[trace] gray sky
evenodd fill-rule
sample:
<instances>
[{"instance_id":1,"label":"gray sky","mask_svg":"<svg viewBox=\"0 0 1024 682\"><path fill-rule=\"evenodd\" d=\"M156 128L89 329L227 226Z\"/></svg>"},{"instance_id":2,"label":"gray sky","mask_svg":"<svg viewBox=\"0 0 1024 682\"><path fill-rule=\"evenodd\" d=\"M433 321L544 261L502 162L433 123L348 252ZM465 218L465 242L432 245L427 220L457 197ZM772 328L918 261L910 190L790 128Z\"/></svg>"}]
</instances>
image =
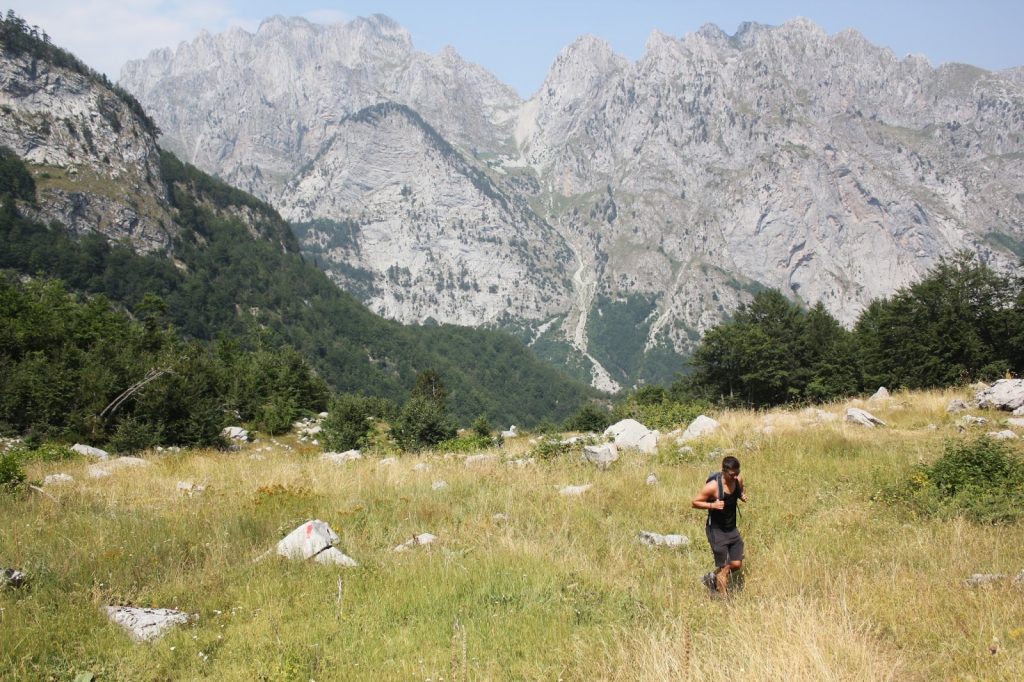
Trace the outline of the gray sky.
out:
<instances>
[{"instance_id":1,"label":"gray sky","mask_svg":"<svg viewBox=\"0 0 1024 682\"><path fill-rule=\"evenodd\" d=\"M682 36L712 22L731 35L743 20L775 25L801 15L814 21L831 34L851 26L864 34L872 43L891 48L898 56L923 53L935 66L952 60L993 70L1024 65L1024 3L1019 0L956 0L875 0L818 2L769 0L632 0L628 2L606 2L599 0L511 0L501 1L355 0L8 0L0 9L10 9L47 32L54 43L73 52L86 63L116 80L125 60L145 57L151 50L192 40L202 28L216 34L235 24L253 32L262 20L273 15L302 16L321 24L377 13L388 15L409 30L417 49L433 53L450 44L464 57L483 66L528 98L540 85L557 53L579 36L588 33L606 39L618 53L634 60L641 56L648 36L655 29L672 36Z\"/></svg>"}]
</instances>

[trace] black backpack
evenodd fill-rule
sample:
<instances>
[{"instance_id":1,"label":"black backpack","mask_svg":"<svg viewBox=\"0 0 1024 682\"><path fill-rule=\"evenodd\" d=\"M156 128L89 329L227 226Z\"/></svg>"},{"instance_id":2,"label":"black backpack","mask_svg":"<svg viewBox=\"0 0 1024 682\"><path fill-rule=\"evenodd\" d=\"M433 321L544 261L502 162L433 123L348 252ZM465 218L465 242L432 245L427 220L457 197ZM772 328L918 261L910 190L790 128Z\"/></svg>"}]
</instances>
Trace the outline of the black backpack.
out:
<instances>
[{"instance_id":1,"label":"black backpack","mask_svg":"<svg viewBox=\"0 0 1024 682\"><path fill-rule=\"evenodd\" d=\"M717 481L718 491L717 500L724 500L724 486L722 472L720 471L715 471L710 473L706 480L706 483L715 480ZM742 484L737 481L737 485L736 492L740 495L744 494ZM708 509L708 522L710 525L711 511L713 510Z\"/></svg>"}]
</instances>

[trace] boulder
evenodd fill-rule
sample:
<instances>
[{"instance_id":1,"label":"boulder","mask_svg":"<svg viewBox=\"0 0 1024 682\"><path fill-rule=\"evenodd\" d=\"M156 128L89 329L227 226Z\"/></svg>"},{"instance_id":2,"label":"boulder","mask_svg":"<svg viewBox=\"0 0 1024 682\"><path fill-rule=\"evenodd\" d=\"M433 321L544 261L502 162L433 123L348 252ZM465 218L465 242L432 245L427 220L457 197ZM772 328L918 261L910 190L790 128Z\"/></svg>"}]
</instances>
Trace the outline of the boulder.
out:
<instances>
[{"instance_id":1,"label":"boulder","mask_svg":"<svg viewBox=\"0 0 1024 682\"><path fill-rule=\"evenodd\" d=\"M109 618L116 623L127 629L134 639L138 641L148 641L158 638L163 635L171 628L177 625L186 624L195 616L174 609L154 608L139 608L127 606L107 606L106 611Z\"/></svg>"},{"instance_id":2,"label":"boulder","mask_svg":"<svg viewBox=\"0 0 1024 682\"><path fill-rule=\"evenodd\" d=\"M1012 411L1013 416L1018 417L1024 417L1024 406L1022 406Z\"/></svg>"},{"instance_id":3,"label":"boulder","mask_svg":"<svg viewBox=\"0 0 1024 682\"><path fill-rule=\"evenodd\" d=\"M390 466L398 463L398 458L392 456L381 459L378 463L378 466Z\"/></svg>"},{"instance_id":4,"label":"boulder","mask_svg":"<svg viewBox=\"0 0 1024 682\"><path fill-rule=\"evenodd\" d=\"M888 390L883 386L877 389L877 390L868 400L869 403L880 402L885 401L890 399L890 394Z\"/></svg>"},{"instance_id":5,"label":"boulder","mask_svg":"<svg viewBox=\"0 0 1024 682\"><path fill-rule=\"evenodd\" d=\"M513 468L524 468L531 465L535 464L535 458L531 457L527 458L521 458L509 460L505 462L506 466Z\"/></svg>"},{"instance_id":6,"label":"boulder","mask_svg":"<svg viewBox=\"0 0 1024 682\"><path fill-rule=\"evenodd\" d=\"M588 461L594 464L600 469L605 470L609 468L611 464L619 459L618 449L614 443L606 443L601 445L588 445L583 448L583 458Z\"/></svg>"},{"instance_id":7,"label":"boulder","mask_svg":"<svg viewBox=\"0 0 1024 682\"><path fill-rule=\"evenodd\" d=\"M70 448L74 452L87 456L102 460L106 460L110 457L109 453L101 449L78 443L77 443Z\"/></svg>"},{"instance_id":8,"label":"boulder","mask_svg":"<svg viewBox=\"0 0 1024 682\"><path fill-rule=\"evenodd\" d=\"M413 466L413 470L420 472L425 472L430 470L430 465L425 462L420 462Z\"/></svg>"},{"instance_id":9,"label":"boulder","mask_svg":"<svg viewBox=\"0 0 1024 682\"><path fill-rule=\"evenodd\" d=\"M422 533L412 537L411 539L402 544L395 547L393 551L396 552L404 552L419 546L430 544L437 540L437 536L430 533Z\"/></svg>"},{"instance_id":10,"label":"boulder","mask_svg":"<svg viewBox=\"0 0 1024 682\"><path fill-rule=\"evenodd\" d=\"M357 567L358 563L353 559L333 546L327 548L314 556L314 561L321 564L348 567Z\"/></svg>"},{"instance_id":11,"label":"boulder","mask_svg":"<svg viewBox=\"0 0 1024 682\"><path fill-rule=\"evenodd\" d=\"M1024 426L1024 419L1020 418L1007 418L1007 424L1011 426L1020 428Z\"/></svg>"},{"instance_id":12,"label":"boulder","mask_svg":"<svg viewBox=\"0 0 1024 682\"><path fill-rule=\"evenodd\" d=\"M655 452L660 433L656 431L652 431L638 421L631 419L626 419L609 426L604 432L604 436L612 438L616 447L637 449L648 454Z\"/></svg>"},{"instance_id":13,"label":"boulder","mask_svg":"<svg viewBox=\"0 0 1024 682\"><path fill-rule=\"evenodd\" d=\"M444 489L448 487L448 483L443 480L438 480L433 482L431 489L435 491Z\"/></svg>"},{"instance_id":14,"label":"boulder","mask_svg":"<svg viewBox=\"0 0 1024 682\"><path fill-rule=\"evenodd\" d=\"M958 399L954 399L947 405L946 412L949 413L957 413L962 411L968 409L967 404L962 400Z\"/></svg>"},{"instance_id":15,"label":"boulder","mask_svg":"<svg viewBox=\"0 0 1024 682\"><path fill-rule=\"evenodd\" d=\"M651 472L647 477L645 483L649 486L653 486L658 484L659 480L655 473Z\"/></svg>"},{"instance_id":16,"label":"boulder","mask_svg":"<svg viewBox=\"0 0 1024 682\"><path fill-rule=\"evenodd\" d=\"M512 425L509 430L500 432L503 438L515 438L519 436L518 428L514 425Z\"/></svg>"},{"instance_id":17,"label":"boulder","mask_svg":"<svg viewBox=\"0 0 1024 682\"><path fill-rule=\"evenodd\" d=\"M237 426L229 426L222 429L221 436L230 440L241 441L249 441L249 435L248 431L241 427Z\"/></svg>"},{"instance_id":18,"label":"boulder","mask_svg":"<svg viewBox=\"0 0 1024 682\"><path fill-rule=\"evenodd\" d=\"M150 466L150 462L141 458L125 456L123 457L112 458L90 466L87 469L88 476L92 478L102 478L112 475L115 471L127 468L133 468Z\"/></svg>"},{"instance_id":19,"label":"boulder","mask_svg":"<svg viewBox=\"0 0 1024 682\"><path fill-rule=\"evenodd\" d=\"M74 478L70 475L65 473L48 474L44 479L44 485L50 485L68 483L74 482Z\"/></svg>"},{"instance_id":20,"label":"boulder","mask_svg":"<svg viewBox=\"0 0 1024 682\"><path fill-rule=\"evenodd\" d=\"M342 453L332 452L325 452L320 458L326 460L334 464L340 465L348 462L358 460L363 458L362 453L356 449L352 449Z\"/></svg>"},{"instance_id":21,"label":"boulder","mask_svg":"<svg viewBox=\"0 0 1024 682\"><path fill-rule=\"evenodd\" d=\"M466 467L487 466L497 464L500 460L500 456L493 454L478 454L469 456L464 460L464 464Z\"/></svg>"},{"instance_id":22,"label":"boulder","mask_svg":"<svg viewBox=\"0 0 1024 682\"><path fill-rule=\"evenodd\" d=\"M277 554L292 559L308 559L331 547L340 540L339 536L334 532L326 522L319 520L311 520L297 527L278 543L276 549Z\"/></svg>"},{"instance_id":23,"label":"boulder","mask_svg":"<svg viewBox=\"0 0 1024 682\"><path fill-rule=\"evenodd\" d=\"M584 485L566 486L559 490L559 494L566 496L579 496L588 491L592 486L592 484L582 484Z\"/></svg>"},{"instance_id":24,"label":"boulder","mask_svg":"<svg viewBox=\"0 0 1024 682\"><path fill-rule=\"evenodd\" d=\"M987 433L988 437L994 440L1011 440L1019 438L1014 431L1008 429L995 432L991 432Z\"/></svg>"},{"instance_id":25,"label":"boulder","mask_svg":"<svg viewBox=\"0 0 1024 682\"><path fill-rule=\"evenodd\" d=\"M647 531L641 531L637 534L641 542L651 547L662 547L675 548L688 546L690 542L688 536L676 534L664 535Z\"/></svg>"},{"instance_id":26,"label":"boulder","mask_svg":"<svg viewBox=\"0 0 1024 682\"><path fill-rule=\"evenodd\" d=\"M864 426L873 429L876 425L885 426L884 422L865 410L859 408L851 407L846 410L846 421Z\"/></svg>"},{"instance_id":27,"label":"boulder","mask_svg":"<svg viewBox=\"0 0 1024 682\"><path fill-rule=\"evenodd\" d=\"M704 415L700 415L689 424L679 440L681 442L686 442L697 439L715 432L720 426L719 422L711 418Z\"/></svg>"},{"instance_id":28,"label":"boulder","mask_svg":"<svg viewBox=\"0 0 1024 682\"><path fill-rule=\"evenodd\" d=\"M977 392L975 397L980 408L985 409L991 408L1009 411L1013 411L1024 407L1024 379L1002 379L997 381L991 386Z\"/></svg>"}]
</instances>

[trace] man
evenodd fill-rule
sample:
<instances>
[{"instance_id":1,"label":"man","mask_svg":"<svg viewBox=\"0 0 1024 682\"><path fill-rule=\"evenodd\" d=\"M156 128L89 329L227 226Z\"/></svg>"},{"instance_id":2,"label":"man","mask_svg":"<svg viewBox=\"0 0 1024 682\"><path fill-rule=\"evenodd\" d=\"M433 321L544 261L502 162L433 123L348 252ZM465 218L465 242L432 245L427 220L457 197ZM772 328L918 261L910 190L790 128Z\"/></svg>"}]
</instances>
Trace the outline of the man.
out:
<instances>
[{"instance_id":1,"label":"man","mask_svg":"<svg viewBox=\"0 0 1024 682\"><path fill-rule=\"evenodd\" d=\"M708 510L706 534L714 556L716 570L704 576L704 583L711 591L723 596L727 595L730 574L741 569L744 556L744 543L736 524L738 499L747 502L738 458L727 456L722 460L721 471L709 477L706 483L691 503L694 508Z\"/></svg>"}]
</instances>

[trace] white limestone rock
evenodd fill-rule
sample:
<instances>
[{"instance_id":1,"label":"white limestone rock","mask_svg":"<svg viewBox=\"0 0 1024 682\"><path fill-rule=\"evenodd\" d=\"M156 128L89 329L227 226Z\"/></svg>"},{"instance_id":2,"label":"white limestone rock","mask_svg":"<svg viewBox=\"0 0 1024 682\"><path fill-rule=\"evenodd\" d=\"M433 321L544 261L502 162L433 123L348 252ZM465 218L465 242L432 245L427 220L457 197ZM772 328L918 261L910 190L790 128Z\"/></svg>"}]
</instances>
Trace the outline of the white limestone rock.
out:
<instances>
[{"instance_id":1,"label":"white limestone rock","mask_svg":"<svg viewBox=\"0 0 1024 682\"><path fill-rule=\"evenodd\" d=\"M888 401L891 397L890 392L883 386L878 388L874 394L868 398L868 403L876 403Z\"/></svg>"},{"instance_id":2,"label":"white limestone rock","mask_svg":"<svg viewBox=\"0 0 1024 682\"><path fill-rule=\"evenodd\" d=\"M559 493L564 496L568 496L572 497L577 496L581 496L594 486L591 484L584 484L580 485L574 485L566 486L560 489Z\"/></svg>"},{"instance_id":3,"label":"white limestone rock","mask_svg":"<svg viewBox=\"0 0 1024 682\"><path fill-rule=\"evenodd\" d=\"M606 470L616 461L619 459L618 449L614 443L606 443L601 445L588 445L583 448L583 459L596 465L599 469Z\"/></svg>"},{"instance_id":4,"label":"white limestone rock","mask_svg":"<svg viewBox=\"0 0 1024 682\"><path fill-rule=\"evenodd\" d=\"M98 448L78 443L75 443L70 449L75 452L86 456L101 460L107 460L110 456L108 452Z\"/></svg>"},{"instance_id":5,"label":"white limestone rock","mask_svg":"<svg viewBox=\"0 0 1024 682\"><path fill-rule=\"evenodd\" d=\"M961 412L969 408L963 400L959 399L954 399L949 402L946 408L946 412L954 414Z\"/></svg>"},{"instance_id":6,"label":"white limestone rock","mask_svg":"<svg viewBox=\"0 0 1024 682\"><path fill-rule=\"evenodd\" d=\"M869 428L875 428L876 426L886 426L884 422L865 410L854 407L849 407L846 412L846 421L852 423L860 425Z\"/></svg>"},{"instance_id":7,"label":"white limestone rock","mask_svg":"<svg viewBox=\"0 0 1024 682\"><path fill-rule=\"evenodd\" d=\"M65 473L56 473L45 476L44 481L44 486L52 485L56 485L75 482L73 476Z\"/></svg>"},{"instance_id":8,"label":"white limestone rock","mask_svg":"<svg viewBox=\"0 0 1024 682\"><path fill-rule=\"evenodd\" d=\"M431 544L437 540L437 536L430 533L421 533L414 536L407 541L395 547L393 551L399 553L408 551L417 547Z\"/></svg>"},{"instance_id":9,"label":"white limestone rock","mask_svg":"<svg viewBox=\"0 0 1024 682\"><path fill-rule=\"evenodd\" d=\"M713 419L704 415L700 415L689 424L678 442L687 442L698 439L716 432L720 427L720 423Z\"/></svg>"},{"instance_id":10,"label":"white limestone rock","mask_svg":"<svg viewBox=\"0 0 1024 682\"><path fill-rule=\"evenodd\" d=\"M173 609L161 608L142 608L126 606L106 606L105 609L109 619L126 629L136 641L151 641L159 638L172 628L178 625L183 625L188 623L197 616Z\"/></svg>"},{"instance_id":11,"label":"white limestone rock","mask_svg":"<svg viewBox=\"0 0 1024 682\"><path fill-rule=\"evenodd\" d=\"M995 432L990 432L986 435L990 438L994 440L1013 440L1018 438L1017 434L1013 431L1008 429Z\"/></svg>"},{"instance_id":12,"label":"white limestone rock","mask_svg":"<svg viewBox=\"0 0 1024 682\"><path fill-rule=\"evenodd\" d=\"M504 463L511 468L522 469L534 465L536 462L535 458L531 457L527 458L518 458L509 460Z\"/></svg>"},{"instance_id":13,"label":"white limestone rock","mask_svg":"<svg viewBox=\"0 0 1024 682\"><path fill-rule=\"evenodd\" d=\"M276 554L292 559L308 559L333 546L341 539L326 522L317 519L308 521L297 527L278 543L276 547Z\"/></svg>"},{"instance_id":14,"label":"white limestone rock","mask_svg":"<svg viewBox=\"0 0 1024 682\"><path fill-rule=\"evenodd\" d=\"M502 438L508 439L511 438L515 438L519 436L519 432L516 425L512 425L509 430L503 431L501 433Z\"/></svg>"},{"instance_id":15,"label":"white limestone rock","mask_svg":"<svg viewBox=\"0 0 1024 682\"><path fill-rule=\"evenodd\" d=\"M432 483L431 489L434 491L442 490L449 487L448 483L443 480L437 480Z\"/></svg>"},{"instance_id":16,"label":"white limestone rock","mask_svg":"<svg viewBox=\"0 0 1024 682\"><path fill-rule=\"evenodd\" d=\"M662 547L673 548L688 547L690 540L687 536L679 534L674 534L664 535L648 531L641 530L638 534L639 539L642 543L651 547Z\"/></svg>"},{"instance_id":17,"label":"white limestone rock","mask_svg":"<svg viewBox=\"0 0 1024 682\"><path fill-rule=\"evenodd\" d=\"M358 460L363 458L361 451L357 449L352 449L342 453L332 452L326 452L321 455L321 459L328 461L334 464L339 465Z\"/></svg>"},{"instance_id":18,"label":"white limestone rock","mask_svg":"<svg viewBox=\"0 0 1024 682\"><path fill-rule=\"evenodd\" d=\"M190 497L196 494L203 493L206 489L206 485L200 484L196 484L191 481L179 481L176 486L177 491L186 494Z\"/></svg>"},{"instance_id":19,"label":"white limestone rock","mask_svg":"<svg viewBox=\"0 0 1024 682\"><path fill-rule=\"evenodd\" d=\"M647 475L645 482L647 486L652 486L658 485L659 481L658 477L654 472L652 472Z\"/></svg>"},{"instance_id":20,"label":"white limestone rock","mask_svg":"<svg viewBox=\"0 0 1024 682\"><path fill-rule=\"evenodd\" d=\"M222 429L221 436L230 440L242 442L247 442L249 439L249 432L241 426L229 426Z\"/></svg>"},{"instance_id":21,"label":"white limestone rock","mask_svg":"<svg viewBox=\"0 0 1024 682\"><path fill-rule=\"evenodd\" d=\"M359 564L352 558L336 548L332 546L327 548L316 554L313 558L315 562L320 564L347 567L358 567Z\"/></svg>"},{"instance_id":22,"label":"white limestone rock","mask_svg":"<svg viewBox=\"0 0 1024 682\"><path fill-rule=\"evenodd\" d=\"M988 388L978 391L975 396L979 407L983 409L993 408L1011 412L1024 407L1024 379L1000 379Z\"/></svg>"}]
</instances>

